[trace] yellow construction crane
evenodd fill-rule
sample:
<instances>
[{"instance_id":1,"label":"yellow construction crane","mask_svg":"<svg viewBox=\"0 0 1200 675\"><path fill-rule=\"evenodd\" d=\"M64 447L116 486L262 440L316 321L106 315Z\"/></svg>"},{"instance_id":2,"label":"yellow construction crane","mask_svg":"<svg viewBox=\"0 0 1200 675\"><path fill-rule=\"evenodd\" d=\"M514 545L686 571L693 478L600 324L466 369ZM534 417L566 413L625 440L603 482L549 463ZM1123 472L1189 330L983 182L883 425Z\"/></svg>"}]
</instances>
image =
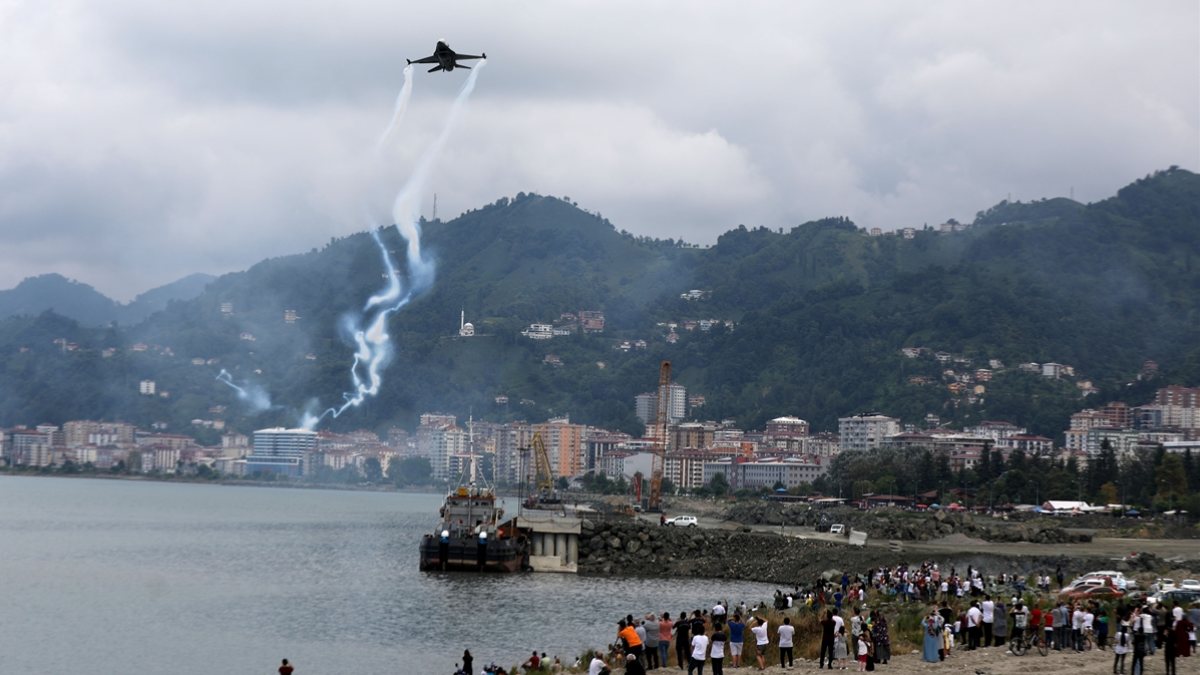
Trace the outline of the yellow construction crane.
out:
<instances>
[{"instance_id":1,"label":"yellow construction crane","mask_svg":"<svg viewBox=\"0 0 1200 675\"><path fill-rule=\"evenodd\" d=\"M534 434L531 444L536 468L535 479L535 491L529 498L531 505L539 502L545 504L558 503L559 501L554 483L555 479L548 453L540 432Z\"/></svg>"},{"instance_id":2,"label":"yellow construction crane","mask_svg":"<svg viewBox=\"0 0 1200 675\"><path fill-rule=\"evenodd\" d=\"M671 365L669 361L662 361L660 368L655 435L656 436L652 462L649 498L647 504L647 512L661 512L661 496L665 462L665 455L669 430L670 385Z\"/></svg>"}]
</instances>

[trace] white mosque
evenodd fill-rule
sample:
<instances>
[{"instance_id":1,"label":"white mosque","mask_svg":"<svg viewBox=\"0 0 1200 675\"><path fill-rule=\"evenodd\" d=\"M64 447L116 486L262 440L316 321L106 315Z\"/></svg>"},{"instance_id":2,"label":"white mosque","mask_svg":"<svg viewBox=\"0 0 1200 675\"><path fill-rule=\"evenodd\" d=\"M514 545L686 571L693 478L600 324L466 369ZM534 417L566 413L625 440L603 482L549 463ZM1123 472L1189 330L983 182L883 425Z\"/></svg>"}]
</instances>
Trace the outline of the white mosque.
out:
<instances>
[{"instance_id":1,"label":"white mosque","mask_svg":"<svg viewBox=\"0 0 1200 675\"><path fill-rule=\"evenodd\" d=\"M460 312L460 323L459 336L464 337L470 337L475 335L475 329L472 323L465 322L465 309Z\"/></svg>"}]
</instances>

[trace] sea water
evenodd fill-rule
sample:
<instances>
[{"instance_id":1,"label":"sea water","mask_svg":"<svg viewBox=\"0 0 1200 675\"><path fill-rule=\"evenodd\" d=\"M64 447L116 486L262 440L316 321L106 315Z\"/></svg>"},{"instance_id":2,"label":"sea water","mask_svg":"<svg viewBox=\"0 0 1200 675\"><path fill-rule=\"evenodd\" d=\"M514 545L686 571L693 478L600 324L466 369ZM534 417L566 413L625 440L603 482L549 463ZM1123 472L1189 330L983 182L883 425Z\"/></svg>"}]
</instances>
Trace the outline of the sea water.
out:
<instances>
[{"instance_id":1,"label":"sea water","mask_svg":"<svg viewBox=\"0 0 1200 675\"><path fill-rule=\"evenodd\" d=\"M440 495L53 477L0 476L0 674L123 673L204 674L271 673L285 657L296 665L296 674L452 673L465 648L471 650L477 667L494 660L506 667L523 662L534 649L569 663L583 650L613 643L620 616L709 608L717 601L770 601L773 585L698 579L634 579L535 574L485 576L418 572L419 537L435 527Z\"/></svg>"}]
</instances>

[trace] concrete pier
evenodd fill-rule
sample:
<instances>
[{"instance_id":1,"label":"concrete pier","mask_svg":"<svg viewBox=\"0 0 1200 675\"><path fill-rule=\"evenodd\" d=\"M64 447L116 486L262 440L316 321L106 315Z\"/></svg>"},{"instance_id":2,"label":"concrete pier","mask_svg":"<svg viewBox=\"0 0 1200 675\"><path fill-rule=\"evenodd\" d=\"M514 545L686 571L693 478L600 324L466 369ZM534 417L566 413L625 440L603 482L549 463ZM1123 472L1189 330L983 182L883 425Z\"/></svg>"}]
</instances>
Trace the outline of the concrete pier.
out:
<instances>
[{"instance_id":1,"label":"concrete pier","mask_svg":"<svg viewBox=\"0 0 1200 675\"><path fill-rule=\"evenodd\" d=\"M582 519L578 517L565 515L560 512L524 509L517 519L517 528L530 539L530 565L535 572L577 573L578 565L578 550Z\"/></svg>"}]
</instances>

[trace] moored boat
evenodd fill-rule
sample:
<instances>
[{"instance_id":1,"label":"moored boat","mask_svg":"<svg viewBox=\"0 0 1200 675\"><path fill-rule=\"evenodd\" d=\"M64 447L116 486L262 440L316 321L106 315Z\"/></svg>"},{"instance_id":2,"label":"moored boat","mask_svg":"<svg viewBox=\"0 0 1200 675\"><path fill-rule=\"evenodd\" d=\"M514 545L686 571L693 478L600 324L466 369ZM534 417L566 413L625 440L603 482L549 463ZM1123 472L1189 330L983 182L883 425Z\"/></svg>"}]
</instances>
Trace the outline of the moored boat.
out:
<instances>
[{"instance_id":1,"label":"moored boat","mask_svg":"<svg viewBox=\"0 0 1200 675\"><path fill-rule=\"evenodd\" d=\"M437 531L423 536L420 545L420 570L429 571L518 572L527 565L527 549L513 522L502 523L503 510L497 505L495 491L489 487L471 485L454 488L446 497L440 512L441 519Z\"/></svg>"}]
</instances>

